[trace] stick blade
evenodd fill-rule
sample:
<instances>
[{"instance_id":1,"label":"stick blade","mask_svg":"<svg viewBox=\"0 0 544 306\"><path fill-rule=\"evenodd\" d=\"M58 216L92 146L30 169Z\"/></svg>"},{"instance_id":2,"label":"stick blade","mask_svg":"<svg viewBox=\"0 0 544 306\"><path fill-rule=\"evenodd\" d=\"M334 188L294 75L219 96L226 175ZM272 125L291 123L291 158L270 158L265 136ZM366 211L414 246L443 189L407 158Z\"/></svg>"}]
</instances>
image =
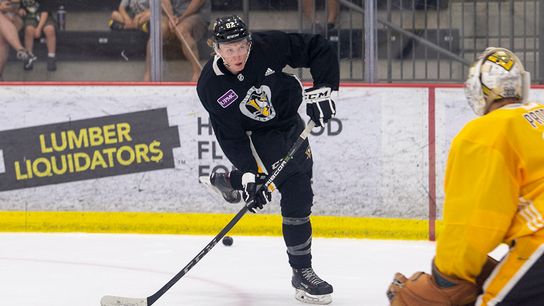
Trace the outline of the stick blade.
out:
<instances>
[{"instance_id":1,"label":"stick blade","mask_svg":"<svg viewBox=\"0 0 544 306\"><path fill-rule=\"evenodd\" d=\"M132 298L113 296L106 295L101 298L101 306L148 306L147 301L147 299L143 298Z\"/></svg>"}]
</instances>

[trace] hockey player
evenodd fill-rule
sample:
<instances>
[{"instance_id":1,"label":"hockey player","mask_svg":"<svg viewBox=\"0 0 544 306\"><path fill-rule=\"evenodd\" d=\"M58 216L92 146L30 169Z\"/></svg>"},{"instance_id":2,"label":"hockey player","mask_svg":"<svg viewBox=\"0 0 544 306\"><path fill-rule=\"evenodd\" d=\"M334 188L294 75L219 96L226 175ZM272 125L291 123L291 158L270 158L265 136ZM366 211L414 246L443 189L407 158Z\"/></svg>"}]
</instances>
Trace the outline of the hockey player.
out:
<instances>
[{"instance_id":1,"label":"hockey player","mask_svg":"<svg viewBox=\"0 0 544 306\"><path fill-rule=\"evenodd\" d=\"M510 50L499 48L487 48L471 68L465 86L466 97L474 112L481 117L469 122L453 140L446 169L445 184L444 227L438 240L431 275L421 272L416 273L408 279L398 272L387 293L393 306L465 305L476 302L476 305L514 305L519 306L544 305L544 177L544 105L526 102L530 80L519 59ZM497 264L487 255L501 243L506 243L510 247L508 253Z\"/></svg>"},{"instance_id":2,"label":"hockey player","mask_svg":"<svg viewBox=\"0 0 544 306\"><path fill-rule=\"evenodd\" d=\"M304 122L297 112L304 95L308 116L319 126L323 126L335 113L335 105L330 96L339 86L339 64L334 49L323 37L316 35L288 34L278 31L250 33L244 22L237 16L217 18L214 25L212 44L216 54L204 67L197 85L200 101L209 114L216 137L223 151L233 165L238 169L227 174L213 174L209 181L220 182L225 199L229 199L228 188L240 189L245 202L255 199L256 208L262 208L271 198L270 189L255 195L266 174L274 170L275 164L283 158L304 128ZM282 229L290 265L293 269L292 284L296 290L296 298L304 302L318 304L330 304L333 287L315 274L311 262L311 251L312 233L310 218L313 195L311 184L313 160L307 140L273 183L281 194L281 212L283 219ZM314 87L305 91L296 76L281 72L286 65L293 67L309 67L314 81Z\"/></svg>"}]
</instances>

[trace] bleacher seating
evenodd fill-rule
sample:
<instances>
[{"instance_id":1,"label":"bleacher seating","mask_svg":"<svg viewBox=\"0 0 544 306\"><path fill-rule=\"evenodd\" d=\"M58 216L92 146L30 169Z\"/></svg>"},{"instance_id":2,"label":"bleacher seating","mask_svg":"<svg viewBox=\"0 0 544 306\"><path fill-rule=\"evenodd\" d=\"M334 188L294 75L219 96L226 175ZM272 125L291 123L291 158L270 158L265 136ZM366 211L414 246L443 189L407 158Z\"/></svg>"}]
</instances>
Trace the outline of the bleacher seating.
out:
<instances>
[{"instance_id":1,"label":"bleacher seating","mask_svg":"<svg viewBox=\"0 0 544 306\"><path fill-rule=\"evenodd\" d=\"M139 31L112 31L104 24L104 30L74 31L69 28L65 31L58 32L58 59L62 61L120 60L126 57L133 59L144 59L148 35ZM65 6L69 18L78 18L84 20L86 12L102 12L108 17L111 10L117 7L120 0L96 0L92 1L84 0L59 0L57 4ZM361 57L364 50L364 43L362 29L350 30L342 29L339 34L339 54L341 58L354 58ZM436 56L434 51L429 49L424 53L424 47L408 38L401 39L398 33L392 32L392 45L390 50L393 59L398 59L404 57L412 57L413 52L416 59L425 56L431 58ZM411 31L455 53L460 51L459 30L430 29L426 31L416 29ZM250 0L250 9L269 11L298 10L298 4L295 0ZM221 11L227 12L242 10L242 0L212 0L212 11L216 12ZM425 9L423 3L427 5L427 9L446 8L449 1L427 0L414 0L413 5L419 9ZM175 41L167 44L164 53L166 59L178 59L184 57L179 50L179 42ZM379 57L385 59L388 53L386 49L387 31L378 29ZM210 57L210 50L207 46L205 39L199 42L199 53L202 60ZM41 58L45 57L46 53L45 43L42 38L42 42L36 44L34 52ZM391 7L396 8L408 2L412 5L412 1L391 0ZM324 0L319 0L317 4L318 10L324 6ZM14 51L12 51L9 59L14 60ZM379 1L381 7L388 1ZM297 31L295 28L287 31Z\"/></svg>"}]
</instances>

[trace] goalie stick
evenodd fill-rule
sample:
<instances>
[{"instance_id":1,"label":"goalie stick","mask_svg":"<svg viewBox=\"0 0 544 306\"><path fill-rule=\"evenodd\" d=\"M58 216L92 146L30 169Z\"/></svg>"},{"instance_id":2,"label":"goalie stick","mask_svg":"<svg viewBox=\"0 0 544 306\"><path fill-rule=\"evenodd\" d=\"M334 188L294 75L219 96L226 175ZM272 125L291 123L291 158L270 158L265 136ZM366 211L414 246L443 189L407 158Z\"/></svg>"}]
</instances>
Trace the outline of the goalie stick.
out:
<instances>
[{"instance_id":1,"label":"goalie stick","mask_svg":"<svg viewBox=\"0 0 544 306\"><path fill-rule=\"evenodd\" d=\"M253 207L254 202L252 201L245 205L221 231L194 257L190 262L159 290L146 298L133 298L107 295L102 297L101 302L101 306L149 306L153 304L188 272L192 268L230 231L247 212L249 208ZM259 189L267 188L285 167L288 162L292 159L315 125L314 121L310 121L297 140L290 149L286 155L281 161L274 171L268 176L265 183Z\"/></svg>"}]
</instances>

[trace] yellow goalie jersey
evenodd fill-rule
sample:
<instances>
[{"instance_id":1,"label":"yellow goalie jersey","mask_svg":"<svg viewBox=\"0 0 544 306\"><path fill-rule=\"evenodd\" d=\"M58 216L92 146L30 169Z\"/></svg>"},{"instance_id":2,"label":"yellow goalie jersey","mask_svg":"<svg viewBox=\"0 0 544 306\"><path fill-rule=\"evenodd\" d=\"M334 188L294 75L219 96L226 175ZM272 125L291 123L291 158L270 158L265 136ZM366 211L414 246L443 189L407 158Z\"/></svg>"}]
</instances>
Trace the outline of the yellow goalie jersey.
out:
<instances>
[{"instance_id":1,"label":"yellow goalie jersey","mask_svg":"<svg viewBox=\"0 0 544 306\"><path fill-rule=\"evenodd\" d=\"M469 122L453 140L448 159L445 177L444 227L438 240L435 261L437 268L445 274L474 282L487 258L487 254L493 250L502 242L510 245L524 237L529 237L533 244L535 240L540 244L544 243L544 169L544 105L533 103L528 104L510 104ZM534 249L534 245L527 248Z\"/></svg>"}]
</instances>

